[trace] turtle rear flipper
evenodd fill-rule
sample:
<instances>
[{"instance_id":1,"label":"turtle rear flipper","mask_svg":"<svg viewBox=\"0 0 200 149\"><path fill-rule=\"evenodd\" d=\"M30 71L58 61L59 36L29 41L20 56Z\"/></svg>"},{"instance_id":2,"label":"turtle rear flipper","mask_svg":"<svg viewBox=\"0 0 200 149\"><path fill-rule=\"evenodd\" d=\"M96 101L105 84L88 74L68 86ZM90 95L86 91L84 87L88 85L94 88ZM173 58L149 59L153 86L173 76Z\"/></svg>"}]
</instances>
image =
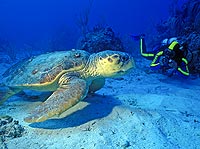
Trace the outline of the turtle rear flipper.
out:
<instances>
[{"instance_id":1,"label":"turtle rear flipper","mask_svg":"<svg viewBox=\"0 0 200 149\"><path fill-rule=\"evenodd\" d=\"M9 88L11 87L3 86L4 85L0 86L0 105L4 103L7 99L16 94L20 92L21 90L22 89Z\"/></svg>"},{"instance_id":2,"label":"turtle rear flipper","mask_svg":"<svg viewBox=\"0 0 200 149\"><path fill-rule=\"evenodd\" d=\"M84 99L88 91L88 87L86 81L82 79L76 78L71 80L70 79L70 83L68 79L67 81L69 82L67 84L63 83L64 81L62 79L62 84L47 100L36 108L28 118L27 116L24 120L29 123L37 122L41 122L46 120L56 115L59 115L76 104L81 100Z\"/></svg>"}]
</instances>

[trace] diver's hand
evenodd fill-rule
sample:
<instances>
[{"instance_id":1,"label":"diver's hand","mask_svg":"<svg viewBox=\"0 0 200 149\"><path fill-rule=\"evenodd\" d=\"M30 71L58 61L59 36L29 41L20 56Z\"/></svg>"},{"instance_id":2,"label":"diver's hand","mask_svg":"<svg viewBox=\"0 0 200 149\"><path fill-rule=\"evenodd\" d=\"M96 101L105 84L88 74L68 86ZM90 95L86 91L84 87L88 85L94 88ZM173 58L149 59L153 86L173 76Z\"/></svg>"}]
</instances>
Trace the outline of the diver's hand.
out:
<instances>
[{"instance_id":1,"label":"diver's hand","mask_svg":"<svg viewBox=\"0 0 200 149\"><path fill-rule=\"evenodd\" d=\"M170 59L168 63L169 67L174 68L172 69L177 69L178 68L177 64L174 60Z\"/></svg>"},{"instance_id":2,"label":"diver's hand","mask_svg":"<svg viewBox=\"0 0 200 149\"><path fill-rule=\"evenodd\" d=\"M145 34L141 34L137 35L131 34L130 36L132 39L137 41L138 40L145 37Z\"/></svg>"}]
</instances>

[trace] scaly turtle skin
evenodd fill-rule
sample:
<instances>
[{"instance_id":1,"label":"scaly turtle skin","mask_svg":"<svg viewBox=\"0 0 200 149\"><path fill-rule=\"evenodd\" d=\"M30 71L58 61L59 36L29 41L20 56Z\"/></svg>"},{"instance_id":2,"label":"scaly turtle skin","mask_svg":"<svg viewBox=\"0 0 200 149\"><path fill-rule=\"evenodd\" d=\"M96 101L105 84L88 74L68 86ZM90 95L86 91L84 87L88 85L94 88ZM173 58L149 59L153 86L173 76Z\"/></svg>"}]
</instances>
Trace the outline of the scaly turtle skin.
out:
<instances>
[{"instance_id":1,"label":"scaly turtle skin","mask_svg":"<svg viewBox=\"0 0 200 149\"><path fill-rule=\"evenodd\" d=\"M105 82L105 78L119 76L125 74L129 70L134 67L134 63L133 59L129 54L122 52L109 50L93 54L90 55L88 52L81 50L76 50L74 49L70 51L62 51L44 54L34 57L26 61L18 63L6 71L4 75L3 85L0 90L0 103L2 103L10 97L21 91L25 89L43 91L52 91L52 93L47 100L42 103L33 111L31 115L25 118L25 121L31 123L44 121L56 115L59 115L68 109L76 104L81 100L85 98L89 92L94 92L102 88Z\"/></svg>"}]
</instances>

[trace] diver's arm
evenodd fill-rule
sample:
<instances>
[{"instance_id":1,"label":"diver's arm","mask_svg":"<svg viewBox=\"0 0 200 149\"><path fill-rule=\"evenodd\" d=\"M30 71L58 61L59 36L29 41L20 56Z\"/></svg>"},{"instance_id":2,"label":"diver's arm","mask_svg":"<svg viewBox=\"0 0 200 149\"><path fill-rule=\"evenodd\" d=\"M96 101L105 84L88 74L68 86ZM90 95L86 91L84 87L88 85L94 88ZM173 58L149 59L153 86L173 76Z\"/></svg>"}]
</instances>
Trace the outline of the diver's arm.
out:
<instances>
[{"instance_id":1,"label":"diver's arm","mask_svg":"<svg viewBox=\"0 0 200 149\"><path fill-rule=\"evenodd\" d=\"M159 69L160 67L160 61L159 63L160 56L164 55L163 54L163 51L161 51L157 53L152 62L150 66L152 69Z\"/></svg>"},{"instance_id":2,"label":"diver's arm","mask_svg":"<svg viewBox=\"0 0 200 149\"><path fill-rule=\"evenodd\" d=\"M177 69L179 73L180 73L185 76L189 76L188 62L186 58L182 58L182 62L181 63L178 67Z\"/></svg>"},{"instance_id":3,"label":"diver's arm","mask_svg":"<svg viewBox=\"0 0 200 149\"><path fill-rule=\"evenodd\" d=\"M148 53L146 50L146 46L144 37L140 37L140 51L142 56L147 58L149 57L153 57L156 56L152 53Z\"/></svg>"}]
</instances>

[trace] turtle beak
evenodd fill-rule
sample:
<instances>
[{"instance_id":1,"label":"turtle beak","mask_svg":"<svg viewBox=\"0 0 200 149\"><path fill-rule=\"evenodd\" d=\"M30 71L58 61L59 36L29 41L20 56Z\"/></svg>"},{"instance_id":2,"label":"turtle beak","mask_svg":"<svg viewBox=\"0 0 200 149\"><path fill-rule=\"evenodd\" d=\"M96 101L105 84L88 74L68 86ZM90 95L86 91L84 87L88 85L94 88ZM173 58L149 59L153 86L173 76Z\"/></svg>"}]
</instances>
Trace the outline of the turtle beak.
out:
<instances>
[{"instance_id":1,"label":"turtle beak","mask_svg":"<svg viewBox=\"0 0 200 149\"><path fill-rule=\"evenodd\" d=\"M120 62L122 63L121 67L123 67L127 68L128 65L130 68L131 68L135 66L134 61L132 57L129 55L127 54L120 57ZM125 71L126 71L126 70L125 69Z\"/></svg>"},{"instance_id":2,"label":"turtle beak","mask_svg":"<svg viewBox=\"0 0 200 149\"><path fill-rule=\"evenodd\" d=\"M126 63L128 60L129 62L130 56L126 54L127 55L120 56L120 61L124 63Z\"/></svg>"}]
</instances>

